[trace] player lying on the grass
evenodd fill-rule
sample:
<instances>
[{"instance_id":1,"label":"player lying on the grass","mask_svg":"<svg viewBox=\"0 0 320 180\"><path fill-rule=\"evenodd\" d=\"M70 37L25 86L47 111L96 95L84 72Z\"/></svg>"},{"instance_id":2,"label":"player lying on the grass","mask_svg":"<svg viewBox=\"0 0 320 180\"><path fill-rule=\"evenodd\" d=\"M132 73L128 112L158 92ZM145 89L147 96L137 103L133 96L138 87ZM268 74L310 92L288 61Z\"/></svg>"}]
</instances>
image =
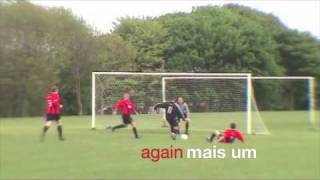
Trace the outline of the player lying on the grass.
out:
<instances>
[{"instance_id":1,"label":"player lying on the grass","mask_svg":"<svg viewBox=\"0 0 320 180\"><path fill-rule=\"evenodd\" d=\"M48 94L46 98L46 120L41 137L41 142L43 142L45 137L45 135L52 123L52 121L55 121L57 126L57 130L59 135L59 140L63 141L64 139L63 135L62 134L62 122L60 118L61 118L61 109L63 106L61 103L59 92L58 88L55 86L53 86Z\"/></svg>"},{"instance_id":2,"label":"player lying on the grass","mask_svg":"<svg viewBox=\"0 0 320 180\"><path fill-rule=\"evenodd\" d=\"M171 136L173 140L175 140L177 135L181 134L180 133L179 124L180 119L185 119L185 117L179 106L176 102L163 102L165 103L160 103L155 105L154 109L156 110L160 108L161 108L165 109L166 117L166 119L170 126Z\"/></svg>"},{"instance_id":3,"label":"player lying on the grass","mask_svg":"<svg viewBox=\"0 0 320 180\"><path fill-rule=\"evenodd\" d=\"M208 142L212 142L215 138L217 141L217 142L224 143L233 143L235 139L237 139L244 143L244 138L241 132L237 130L236 129L236 125L235 123L231 123L230 126L231 127L227 129L222 133L217 130L210 135L207 139Z\"/></svg>"},{"instance_id":4,"label":"player lying on the grass","mask_svg":"<svg viewBox=\"0 0 320 180\"><path fill-rule=\"evenodd\" d=\"M179 106L181 110L185 117L186 118L182 120L185 122L185 134L189 134L189 125L191 120L190 119L190 111L188 106L186 102L184 102L184 100L182 96L178 96L175 101Z\"/></svg>"},{"instance_id":5,"label":"player lying on the grass","mask_svg":"<svg viewBox=\"0 0 320 180\"><path fill-rule=\"evenodd\" d=\"M115 126L108 126L107 129L111 129L113 133L116 129L127 127L128 124L130 124L132 128L135 138L139 138L137 130L136 125L131 116L131 114L136 114L138 113L136 107L134 103L129 99L130 97L129 93L125 93L124 92L123 97L120 101L115 104L113 112L113 115L116 115L117 111L120 110L121 110L122 114L122 119L123 123Z\"/></svg>"}]
</instances>

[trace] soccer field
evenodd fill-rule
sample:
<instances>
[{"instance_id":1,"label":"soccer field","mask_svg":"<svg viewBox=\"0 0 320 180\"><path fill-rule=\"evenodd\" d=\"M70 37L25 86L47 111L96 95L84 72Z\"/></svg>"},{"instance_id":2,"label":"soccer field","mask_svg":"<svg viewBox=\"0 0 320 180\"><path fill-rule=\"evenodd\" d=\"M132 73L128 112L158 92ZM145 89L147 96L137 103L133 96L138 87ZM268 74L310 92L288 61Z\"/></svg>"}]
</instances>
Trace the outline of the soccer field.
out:
<instances>
[{"instance_id":1,"label":"soccer field","mask_svg":"<svg viewBox=\"0 0 320 180\"><path fill-rule=\"evenodd\" d=\"M223 119L224 113L193 113L189 139L185 141L180 139L174 141L169 138L168 128L160 128L160 115L139 115L134 117L138 124L138 129L142 139L134 139L130 128L119 130L113 133L104 129L105 124L112 125L120 122L120 116L111 116L99 117L96 130L90 130L90 116L75 117L63 117L66 141L58 142L56 128L52 126L44 143L40 143L39 139L43 121L42 117L22 118L0 118L0 179L24 179L37 178L41 179L56 178L78 178L85 179L92 178L115 179L193 179L197 178L206 179L244 179L248 178L261 179L320 179L320 129L310 129L306 117L306 112L297 112L263 112L263 118L272 135L246 135L246 144L237 143L231 144L218 144L217 147L224 148L228 151L232 148L255 148L257 152L257 159L233 159L229 157L222 159L161 159L157 162L153 162L149 159L141 159L141 152L142 148L170 148L170 146L184 148L212 148L212 144L205 141L211 130L226 128L230 121ZM232 116L239 116L235 112ZM184 129L183 123L180 128Z\"/></svg>"}]
</instances>

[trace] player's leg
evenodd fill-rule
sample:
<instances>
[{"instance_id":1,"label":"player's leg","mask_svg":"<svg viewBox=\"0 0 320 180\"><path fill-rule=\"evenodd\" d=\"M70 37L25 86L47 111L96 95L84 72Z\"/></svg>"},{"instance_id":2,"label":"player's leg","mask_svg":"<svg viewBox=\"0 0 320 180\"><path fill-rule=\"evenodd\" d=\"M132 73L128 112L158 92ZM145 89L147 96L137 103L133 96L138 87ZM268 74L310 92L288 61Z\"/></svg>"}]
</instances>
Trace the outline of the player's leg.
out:
<instances>
[{"instance_id":1,"label":"player's leg","mask_svg":"<svg viewBox=\"0 0 320 180\"><path fill-rule=\"evenodd\" d=\"M215 138L219 140L221 138L222 134L217 130L215 130L208 138L207 136L207 141L212 142Z\"/></svg>"},{"instance_id":2,"label":"player's leg","mask_svg":"<svg viewBox=\"0 0 320 180\"><path fill-rule=\"evenodd\" d=\"M135 138L137 138L138 140L139 137L136 126L136 124L131 118L131 123L130 124L132 128L133 132L135 136Z\"/></svg>"},{"instance_id":3,"label":"player's leg","mask_svg":"<svg viewBox=\"0 0 320 180\"><path fill-rule=\"evenodd\" d=\"M186 119L185 120L185 134L189 134L189 129L190 121L192 121L188 118Z\"/></svg>"},{"instance_id":4,"label":"player's leg","mask_svg":"<svg viewBox=\"0 0 320 180\"><path fill-rule=\"evenodd\" d=\"M178 135L179 133L180 135L180 130L178 125L179 124L173 126L173 132Z\"/></svg>"},{"instance_id":5,"label":"player's leg","mask_svg":"<svg viewBox=\"0 0 320 180\"><path fill-rule=\"evenodd\" d=\"M116 130L116 129L123 128L127 127L127 125L122 123L123 124L120 124L113 126L110 127L112 131L112 132Z\"/></svg>"},{"instance_id":6,"label":"player's leg","mask_svg":"<svg viewBox=\"0 0 320 180\"><path fill-rule=\"evenodd\" d=\"M114 126L111 127L112 132L114 132L116 129L123 128L127 127L127 124L130 124L130 122L128 118L131 116L128 116L122 115L122 119L123 123L118 125Z\"/></svg>"},{"instance_id":7,"label":"player's leg","mask_svg":"<svg viewBox=\"0 0 320 180\"><path fill-rule=\"evenodd\" d=\"M61 121L60 116L61 115L57 115L56 120L56 124L59 137L59 140L63 141L64 140L65 140L63 136L62 119Z\"/></svg>"},{"instance_id":8,"label":"player's leg","mask_svg":"<svg viewBox=\"0 0 320 180\"><path fill-rule=\"evenodd\" d=\"M176 138L180 133L179 126L177 125L171 126L170 124L171 128L171 138L174 140L176 140Z\"/></svg>"},{"instance_id":9,"label":"player's leg","mask_svg":"<svg viewBox=\"0 0 320 180\"><path fill-rule=\"evenodd\" d=\"M171 119L173 120L168 120L169 126L170 124L171 137L174 141L175 140L178 134L179 136L180 132L178 121L175 119Z\"/></svg>"},{"instance_id":10,"label":"player's leg","mask_svg":"<svg viewBox=\"0 0 320 180\"><path fill-rule=\"evenodd\" d=\"M217 138L217 142L224 142L224 136L221 132L217 137L216 140Z\"/></svg>"},{"instance_id":11,"label":"player's leg","mask_svg":"<svg viewBox=\"0 0 320 180\"><path fill-rule=\"evenodd\" d=\"M46 115L46 120L44 125L43 128L40 141L43 142L45 137L45 135L52 123L52 116L49 114Z\"/></svg>"},{"instance_id":12,"label":"player's leg","mask_svg":"<svg viewBox=\"0 0 320 180\"><path fill-rule=\"evenodd\" d=\"M123 124L119 124L114 126L106 126L106 129L111 129L112 133L113 132L117 129L127 127L127 125L122 123Z\"/></svg>"}]
</instances>

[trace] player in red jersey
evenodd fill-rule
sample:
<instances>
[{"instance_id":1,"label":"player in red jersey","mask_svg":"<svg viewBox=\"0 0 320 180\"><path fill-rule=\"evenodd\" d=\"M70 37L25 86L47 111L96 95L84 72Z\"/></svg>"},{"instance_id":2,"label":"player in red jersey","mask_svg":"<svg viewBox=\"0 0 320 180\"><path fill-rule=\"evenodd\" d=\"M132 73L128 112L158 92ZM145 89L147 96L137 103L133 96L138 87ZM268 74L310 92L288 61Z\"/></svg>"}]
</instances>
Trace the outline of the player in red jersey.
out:
<instances>
[{"instance_id":1,"label":"player in red jersey","mask_svg":"<svg viewBox=\"0 0 320 180\"><path fill-rule=\"evenodd\" d=\"M47 95L46 100L46 120L41 137L41 141L43 142L47 131L51 125L53 120L54 121L55 121L57 126L57 130L59 135L59 140L63 141L64 139L62 133L62 122L60 118L61 118L61 109L63 106L61 103L59 92L58 88L55 86L53 86L50 91Z\"/></svg>"},{"instance_id":2,"label":"player in red jersey","mask_svg":"<svg viewBox=\"0 0 320 180\"><path fill-rule=\"evenodd\" d=\"M242 142L244 142L244 138L241 132L237 130L236 129L236 125L235 123L231 123L230 126L231 127L227 129L222 133L221 133L217 130L210 135L210 137L207 137L207 141L210 142L211 142L215 139L217 139L218 142L223 143L233 143L235 139L237 139Z\"/></svg>"},{"instance_id":3,"label":"player in red jersey","mask_svg":"<svg viewBox=\"0 0 320 180\"><path fill-rule=\"evenodd\" d=\"M136 107L134 103L129 99L130 97L129 93L124 93L122 99L114 105L113 115L116 115L117 111L120 110L121 110L122 114L122 119L123 123L115 126L110 126L106 128L112 130L112 132L119 128L122 128L127 127L128 124L130 124L134 133L135 137L135 138L139 138L137 131L136 125L131 116L131 114L136 114L138 113Z\"/></svg>"}]
</instances>

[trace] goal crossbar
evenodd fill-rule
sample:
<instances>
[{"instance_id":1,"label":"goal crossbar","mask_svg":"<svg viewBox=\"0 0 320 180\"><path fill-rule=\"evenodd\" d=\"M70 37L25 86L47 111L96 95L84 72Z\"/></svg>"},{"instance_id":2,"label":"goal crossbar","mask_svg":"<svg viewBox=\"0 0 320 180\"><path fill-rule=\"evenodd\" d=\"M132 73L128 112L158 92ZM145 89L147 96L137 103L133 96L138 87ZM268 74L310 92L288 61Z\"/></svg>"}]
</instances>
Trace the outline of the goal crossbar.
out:
<instances>
[{"instance_id":1,"label":"goal crossbar","mask_svg":"<svg viewBox=\"0 0 320 180\"><path fill-rule=\"evenodd\" d=\"M160 72L156 73L140 72L92 72L92 75L104 74L105 75L142 75L159 76L193 76L191 75L200 76L247 76L251 73L170 73Z\"/></svg>"},{"instance_id":2,"label":"goal crossbar","mask_svg":"<svg viewBox=\"0 0 320 180\"><path fill-rule=\"evenodd\" d=\"M315 79L314 77L310 76L252 76L252 79L268 79L272 80L270 79L278 80L276 79L281 80L309 80L307 79L311 80Z\"/></svg>"}]
</instances>

